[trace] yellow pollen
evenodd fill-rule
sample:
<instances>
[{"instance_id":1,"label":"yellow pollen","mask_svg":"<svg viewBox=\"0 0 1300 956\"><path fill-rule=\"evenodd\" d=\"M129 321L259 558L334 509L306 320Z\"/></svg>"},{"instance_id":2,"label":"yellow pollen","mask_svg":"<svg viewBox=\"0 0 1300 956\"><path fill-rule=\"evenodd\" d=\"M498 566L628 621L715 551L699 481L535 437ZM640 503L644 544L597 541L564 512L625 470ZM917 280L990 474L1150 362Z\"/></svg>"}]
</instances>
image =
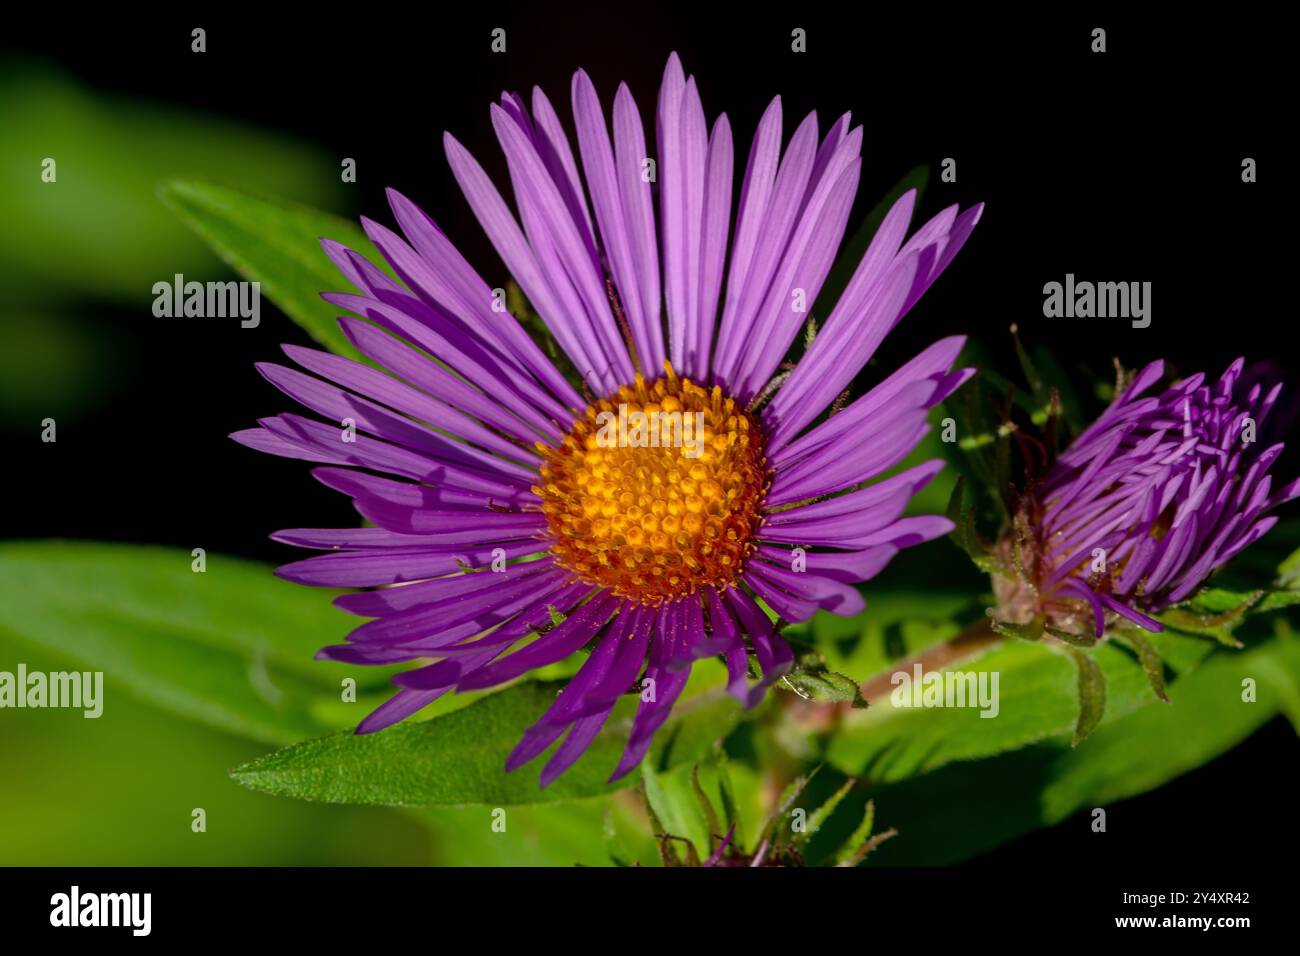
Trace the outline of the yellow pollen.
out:
<instances>
[{"instance_id":1,"label":"yellow pollen","mask_svg":"<svg viewBox=\"0 0 1300 956\"><path fill-rule=\"evenodd\" d=\"M585 581L642 604L657 605L693 594L703 586L725 587L734 583L753 548L768 481L761 434L756 423L716 386L709 391L681 377L665 362L666 376L649 384L637 373L635 382L587 409L558 448L541 448L545 456L539 485L534 487L547 519L557 563Z\"/></svg>"}]
</instances>

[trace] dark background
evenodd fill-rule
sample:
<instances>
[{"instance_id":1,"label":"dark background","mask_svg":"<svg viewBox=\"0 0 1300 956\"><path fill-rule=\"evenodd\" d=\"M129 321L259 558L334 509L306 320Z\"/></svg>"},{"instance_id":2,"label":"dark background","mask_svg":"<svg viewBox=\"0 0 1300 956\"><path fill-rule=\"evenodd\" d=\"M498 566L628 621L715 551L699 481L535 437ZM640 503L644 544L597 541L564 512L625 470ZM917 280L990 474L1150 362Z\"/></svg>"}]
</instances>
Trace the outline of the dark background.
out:
<instances>
[{"instance_id":1,"label":"dark background","mask_svg":"<svg viewBox=\"0 0 1300 956\"><path fill-rule=\"evenodd\" d=\"M1264 20L1140 21L1099 11L1084 17L949 15L920 5L881 15L794 5L780 12L697 4L672 9L626 4L586 7L476 4L457 14L372 5L340 7L305 24L263 9L240 16L203 11L137 20L82 19L8 37L13 50L53 61L99 90L232 117L290 133L359 163L352 210L391 224L383 187L394 185L427 210L482 272L500 269L441 155L441 132L451 130L501 184L505 168L489 124L488 106L505 88L523 93L540 84L569 124L569 78L579 65L590 73L607 110L618 82L626 80L650 123L665 58L674 49L699 82L707 114L729 113L742 164L756 120L774 93L783 96L787 136L806 111L816 108L823 128L846 110L866 128L856 221L913 165L929 163L932 177L917 222L951 203L988 203L982 222L958 259L877 355L888 368L941 336L962 331L985 343L1001 373L1016 376L1007 327L1016 322L1027 345L1048 348L1079 384L1108 373L1113 356L1131 368L1164 356L1176 370L1218 372L1237 355L1268 360L1293 383L1296 362L1276 288L1289 247L1273 238L1285 210L1277 129L1286 126L1275 92L1284 33ZM292 552L265 539L275 528L336 526L354 519L346 500L310 481L302 464L257 454L223 438L289 406L253 369L253 361L279 359L279 342L308 340L267 302L259 329L156 321L143 289L138 310L99 310L131 372L96 412L60 428L59 443L29 455L39 430L6 435L7 536L118 539L205 548L283 562ZM980 862L1010 868L1134 867L1158 859L1248 867L1283 839L1294 846L1293 815L1280 787L1261 787L1260 768L1295 744L1291 730L1278 720L1230 755L1112 813L1105 858L1094 858L1085 816L1022 840ZM1042 286L1071 272L1083 280L1152 282L1153 322L1141 330L1122 320L1047 320L1042 315ZM490 30L507 29L508 53L489 53ZM790 29L807 29L808 53L790 53ZM190 53L190 29L206 28L208 53ZM957 159L957 183L938 181L942 158ZM1242 184L1241 160L1256 158L1260 182ZM1093 26L1107 28L1108 52L1089 49Z\"/></svg>"}]
</instances>

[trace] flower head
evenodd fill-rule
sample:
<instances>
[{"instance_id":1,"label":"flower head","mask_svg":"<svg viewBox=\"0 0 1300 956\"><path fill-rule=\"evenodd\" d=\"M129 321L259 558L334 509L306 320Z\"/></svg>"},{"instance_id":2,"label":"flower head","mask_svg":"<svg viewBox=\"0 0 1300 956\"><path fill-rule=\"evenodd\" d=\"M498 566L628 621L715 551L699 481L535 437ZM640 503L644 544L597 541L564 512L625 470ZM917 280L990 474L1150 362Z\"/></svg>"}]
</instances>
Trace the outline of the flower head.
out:
<instances>
[{"instance_id":1,"label":"flower head","mask_svg":"<svg viewBox=\"0 0 1300 956\"><path fill-rule=\"evenodd\" d=\"M764 606L787 621L805 620L819 608L850 615L864 607L855 584L876 575L899 549L936 537L951 527L942 517L900 517L908 499L940 469L933 461L867 485L906 456L927 430L926 413L970 374L951 370L963 340L940 340L840 412L819 421L892 329L954 257L978 221L980 209L946 209L907 239L915 194L898 199L805 356L773 392L772 382L830 269L858 186L862 132L842 116L820 138L815 114L804 119L783 151L780 99L764 113L750 150L732 231L734 145L725 114L708 127L695 82L672 56L659 95L657 173L647 155L640 114L625 85L613 100L613 141L594 87L583 71L572 82L577 155L544 93L534 89L531 111L511 93L490 111L507 162L518 218L476 161L450 135L444 140L451 169L503 262L580 377L581 395L426 214L393 190L388 195L403 237L368 219L363 224L400 283L348 248L326 241L325 250L357 292L325 297L354 316L339 319L347 338L379 368L313 350L285 346L302 370L260 365L267 379L330 423L285 413L234 437L259 450L320 463L314 477L351 497L370 528L281 531L277 540L328 552L281 568L281 575L307 584L364 589L337 599L340 607L371 619L321 656L362 664L424 663L395 677L400 692L360 723L362 733L403 720L449 690L493 687L591 647L579 671L512 753L509 768L532 759L564 737L542 773L543 786L582 755L622 695L644 687L617 777L640 762L700 657L722 655L735 697L751 707L793 660ZM748 654L753 651L763 676L749 687Z\"/></svg>"},{"instance_id":2,"label":"flower head","mask_svg":"<svg viewBox=\"0 0 1300 956\"><path fill-rule=\"evenodd\" d=\"M1269 469L1284 449L1280 442L1261 449L1256 437L1282 387L1242 384L1243 359L1236 360L1212 386L1200 372L1151 397L1145 394L1164 376L1163 362L1152 362L1123 387L1107 410L1070 445L1039 483L1030 486L1016 519L1016 529L1001 543L1004 551L1016 550L1023 577L995 576L1000 602L999 617L1021 625L1036 618L1072 635L1091 631L1100 639L1109 623L1122 617L1152 632L1163 628L1151 615L1191 596L1214 571L1264 534L1278 520L1266 512L1300 494L1300 479L1274 490Z\"/></svg>"}]
</instances>

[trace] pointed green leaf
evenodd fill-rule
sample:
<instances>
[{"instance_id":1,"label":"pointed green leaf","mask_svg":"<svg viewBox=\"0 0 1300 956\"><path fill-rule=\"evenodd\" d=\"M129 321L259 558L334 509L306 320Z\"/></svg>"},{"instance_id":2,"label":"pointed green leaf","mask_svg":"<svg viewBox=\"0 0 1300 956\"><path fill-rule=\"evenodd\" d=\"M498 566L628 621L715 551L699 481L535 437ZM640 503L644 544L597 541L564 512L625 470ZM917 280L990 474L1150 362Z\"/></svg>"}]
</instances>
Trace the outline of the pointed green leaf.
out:
<instances>
[{"instance_id":1,"label":"pointed green leaf","mask_svg":"<svg viewBox=\"0 0 1300 956\"><path fill-rule=\"evenodd\" d=\"M779 685L786 687L805 700L821 703L849 703L856 708L865 708L868 704L861 697L857 682L845 675L828 670L823 666L815 668L803 668L795 669L783 677Z\"/></svg>"},{"instance_id":2,"label":"pointed green leaf","mask_svg":"<svg viewBox=\"0 0 1300 956\"><path fill-rule=\"evenodd\" d=\"M786 817L796 800L819 770L820 766L809 773L797 776L789 782L783 790L775 807L762 830L755 846L768 846L781 843L781 838L785 832Z\"/></svg>"}]
</instances>

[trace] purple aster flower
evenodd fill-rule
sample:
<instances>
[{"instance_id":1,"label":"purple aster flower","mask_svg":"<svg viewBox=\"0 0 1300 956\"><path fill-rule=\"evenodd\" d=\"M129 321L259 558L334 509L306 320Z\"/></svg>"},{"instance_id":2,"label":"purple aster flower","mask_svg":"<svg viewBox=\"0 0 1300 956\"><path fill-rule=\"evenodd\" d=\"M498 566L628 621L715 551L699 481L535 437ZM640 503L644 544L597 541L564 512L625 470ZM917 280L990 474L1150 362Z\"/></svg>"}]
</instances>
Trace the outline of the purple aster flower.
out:
<instances>
[{"instance_id":1,"label":"purple aster flower","mask_svg":"<svg viewBox=\"0 0 1300 956\"><path fill-rule=\"evenodd\" d=\"M261 364L265 377L328 423L285 413L233 437L258 450L320 463L313 476L350 497L371 528L280 531L277 541L328 552L281 568L280 575L305 584L361 589L336 603L369 620L320 656L360 664L422 663L394 678L399 692L359 724L360 734L392 725L449 691L491 688L591 647L579 671L510 755L510 770L564 738L540 777L544 786L582 755L622 694L645 687L615 778L637 766L686 683L694 659L722 655L731 693L749 707L791 666L792 654L762 605L789 621L805 620L819 608L851 616L864 606L855 584L878 573L898 550L948 532L946 518L900 516L910 497L942 467L933 461L867 485L910 453L927 429L927 411L966 379L970 370L951 370L964 340L940 340L832 418L818 419L965 243L982 210L947 208L907 239L915 195L894 204L821 332L760 412L756 401L777 372L833 262L858 184L862 131L843 116L820 137L815 113L804 119L783 151L781 102L774 99L759 123L741 185L733 233L733 137L725 114L708 127L697 88L673 55L667 65L658 103L658 171L651 176L639 110L625 85L614 99L612 137L592 82L579 70L572 83L577 154L546 95L534 89L531 109L511 93L490 111L508 165L515 211L460 142L444 137L452 172L502 260L596 400L586 400L545 355L433 221L395 190L387 194L403 236L367 219L362 223L400 283L351 250L325 240L324 249L357 292L324 297L355 316L339 319L348 339L379 368L305 348L284 347L303 371ZM747 683L750 650L763 671L755 687Z\"/></svg>"},{"instance_id":2,"label":"purple aster flower","mask_svg":"<svg viewBox=\"0 0 1300 956\"><path fill-rule=\"evenodd\" d=\"M1191 596L1213 572L1267 532L1278 519L1265 513L1300 494L1300 479L1274 491L1268 470L1284 449L1279 442L1261 450L1255 436L1277 399L1282 386L1242 383L1243 359L1236 360L1213 386L1199 372L1153 397L1144 394L1164 376L1163 362L1155 361L1142 370L1024 496L1013 533L1001 544L1007 567L1021 566L1022 576L995 576L1002 620L1024 625L1037 620L1068 634L1102 636L1107 625L1124 618L1149 631L1162 631L1162 624L1150 616Z\"/></svg>"}]
</instances>

